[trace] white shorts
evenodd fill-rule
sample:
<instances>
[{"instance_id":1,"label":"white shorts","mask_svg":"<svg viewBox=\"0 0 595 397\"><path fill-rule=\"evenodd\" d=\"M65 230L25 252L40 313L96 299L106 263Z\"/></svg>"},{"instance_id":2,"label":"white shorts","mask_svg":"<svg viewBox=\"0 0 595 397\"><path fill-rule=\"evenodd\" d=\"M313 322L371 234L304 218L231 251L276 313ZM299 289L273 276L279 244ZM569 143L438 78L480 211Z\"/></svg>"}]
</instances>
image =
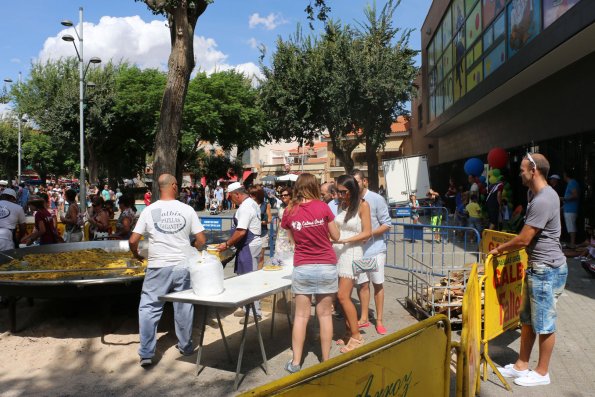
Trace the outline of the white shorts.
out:
<instances>
[{"instance_id":1,"label":"white shorts","mask_svg":"<svg viewBox=\"0 0 595 397\"><path fill-rule=\"evenodd\" d=\"M564 218L566 226L566 228L568 233L576 233L576 227L577 213L570 213L564 212Z\"/></svg>"},{"instance_id":2,"label":"white shorts","mask_svg":"<svg viewBox=\"0 0 595 397\"><path fill-rule=\"evenodd\" d=\"M357 283L358 285L372 281L373 284L384 284L384 269L386 261L386 252L382 252L377 255L376 256L378 267L377 271L373 272L362 273L358 276Z\"/></svg>"}]
</instances>

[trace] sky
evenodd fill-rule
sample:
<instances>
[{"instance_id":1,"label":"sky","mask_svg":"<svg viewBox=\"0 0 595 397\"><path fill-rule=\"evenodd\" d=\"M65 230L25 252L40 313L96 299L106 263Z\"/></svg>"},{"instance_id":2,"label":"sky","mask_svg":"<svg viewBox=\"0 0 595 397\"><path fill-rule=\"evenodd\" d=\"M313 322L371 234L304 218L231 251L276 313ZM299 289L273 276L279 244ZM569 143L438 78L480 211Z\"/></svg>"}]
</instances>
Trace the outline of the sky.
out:
<instances>
[{"instance_id":1,"label":"sky","mask_svg":"<svg viewBox=\"0 0 595 397\"><path fill-rule=\"evenodd\" d=\"M21 71L23 80L27 80L32 63L76 54L72 44L61 40L62 35L70 34L76 37L72 29L61 25L60 20L69 19L78 27L80 5L84 10L84 21L83 30L85 63L91 57L100 57L104 62L110 59L115 61L126 60L143 68L151 67L167 70L167 60L170 52L169 31L164 17L152 14L144 3L131 0L37 0L15 1L1 0L3 14L0 18L0 78L9 78L16 82ZM310 31L304 10L310 0L215 0L198 20L194 40L196 63L195 71L201 70L209 72L234 68L250 75L259 75L259 45L265 45L269 56L274 51L276 38L287 39L300 23L305 33L317 34ZM420 29L431 4L432 0L402 0L396 13L395 23L398 27L415 29L410 42L411 47L419 50L421 41ZM326 0L331 9L330 17L351 24L364 20L364 8L370 2L365 0ZM378 9L384 4L384 0L377 0ZM320 29L322 23L316 22L314 26Z\"/></svg>"}]
</instances>

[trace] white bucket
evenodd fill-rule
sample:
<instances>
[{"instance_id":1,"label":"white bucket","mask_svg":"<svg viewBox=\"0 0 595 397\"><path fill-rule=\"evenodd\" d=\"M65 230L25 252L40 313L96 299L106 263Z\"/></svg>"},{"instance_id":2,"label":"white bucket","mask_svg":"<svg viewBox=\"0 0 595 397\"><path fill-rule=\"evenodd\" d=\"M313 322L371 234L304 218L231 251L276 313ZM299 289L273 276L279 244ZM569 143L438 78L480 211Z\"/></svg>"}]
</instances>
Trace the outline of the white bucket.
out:
<instances>
[{"instance_id":1,"label":"white bucket","mask_svg":"<svg viewBox=\"0 0 595 397\"><path fill-rule=\"evenodd\" d=\"M224 290L223 283L224 277L222 264L216 256L208 254L205 250L198 256L198 260L191 260L189 264L189 271L191 279L191 285L194 293L198 296L211 296L221 294Z\"/></svg>"}]
</instances>

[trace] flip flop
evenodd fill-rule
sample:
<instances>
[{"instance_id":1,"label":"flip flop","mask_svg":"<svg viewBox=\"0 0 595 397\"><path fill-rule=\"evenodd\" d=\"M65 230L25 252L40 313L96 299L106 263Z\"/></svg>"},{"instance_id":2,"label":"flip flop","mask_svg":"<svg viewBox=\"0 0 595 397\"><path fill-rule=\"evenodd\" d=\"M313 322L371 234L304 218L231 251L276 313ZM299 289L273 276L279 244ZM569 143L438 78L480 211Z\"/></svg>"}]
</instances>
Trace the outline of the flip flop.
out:
<instances>
[{"instance_id":1,"label":"flip flop","mask_svg":"<svg viewBox=\"0 0 595 397\"><path fill-rule=\"evenodd\" d=\"M358 321L358 328L368 328L370 326L370 322L368 321L367 321L363 323L359 323Z\"/></svg>"},{"instance_id":2,"label":"flip flop","mask_svg":"<svg viewBox=\"0 0 595 397\"><path fill-rule=\"evenodd\" d=\"M382 325L377 325L376 328L376 330L379 335L383 335L387 334L387 329Z\"/></svg>"},{"instance_id":3,"label":"flip flop","mask_svg":"<svg viewBox=\"0 0 595 397\"><path fill-rule=\"evenodd\" d=\"M345 335L337 339L336 344L336 345L340 346L344 346L347 344L346 339L347 341L350 339L350 335L349 334L345 334Z\"/></svg>"}]
</instances>

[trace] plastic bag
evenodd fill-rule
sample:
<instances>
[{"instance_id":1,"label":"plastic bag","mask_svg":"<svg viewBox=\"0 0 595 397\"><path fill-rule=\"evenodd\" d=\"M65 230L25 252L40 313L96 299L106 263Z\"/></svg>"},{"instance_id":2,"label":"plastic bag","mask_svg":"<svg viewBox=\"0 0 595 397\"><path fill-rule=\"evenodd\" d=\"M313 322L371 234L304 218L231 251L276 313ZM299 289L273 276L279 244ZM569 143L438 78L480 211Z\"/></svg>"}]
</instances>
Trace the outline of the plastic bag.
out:
<instances>
[{"instance_id":1,"label":"plastic bag","mask_svg":"<svg viewBox=\"0 0 595 397\"><path fill-rule=\"evenodd\" d=\"M191 277L191 285L194 293L199 296L211 296L220 294L224 291L223 282L224 277L222 264L216 256L208 254L205 250L202 254L196 253L196 256L193 255L188 261L189 265L188 269Z\"/></svg>"}]
</instances>

